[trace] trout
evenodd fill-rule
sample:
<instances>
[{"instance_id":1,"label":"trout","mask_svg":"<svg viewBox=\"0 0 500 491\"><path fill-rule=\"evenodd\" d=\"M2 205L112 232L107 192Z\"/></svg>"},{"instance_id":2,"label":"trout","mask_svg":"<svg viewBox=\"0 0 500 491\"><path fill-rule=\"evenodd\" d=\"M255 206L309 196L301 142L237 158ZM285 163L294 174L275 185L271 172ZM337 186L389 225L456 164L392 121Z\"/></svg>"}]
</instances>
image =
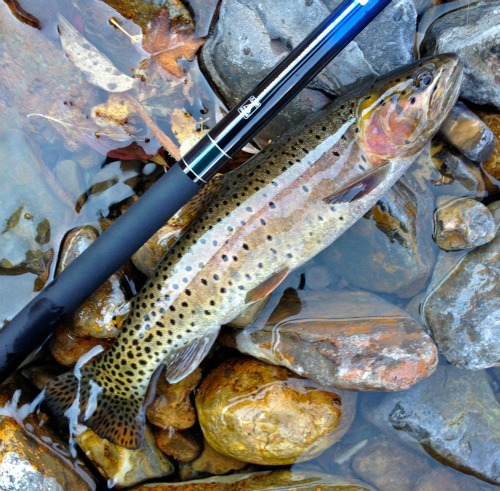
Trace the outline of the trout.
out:
<instances>
[{"instance_id":1,"label":"trout","mask_svg":"<svg viewBox=\"0 0 500 491\"><path fill-rule=\"evenodd\" d=\"M206 208L168 252L137 296L132 300L129 314L117 339L111 348L76 371L64 374L51 381L45 389L46 402L56 415L67 415L76 408L79 421L110 441L128 448L138 448L143 438L145 423L145 401L154 373L164 362L168 381L174 384L195 369L210 349L222 325L228 323L248 306L270 294L289 274L328 246L351 225L365 214L399 178L437 131L458 97L462 71L457 55L447 54L421 60L384 76L377 81L360 87L328 105L298 130L284 135L234 171L222 177L221 186Z\"/></svg>"}]
</instances>

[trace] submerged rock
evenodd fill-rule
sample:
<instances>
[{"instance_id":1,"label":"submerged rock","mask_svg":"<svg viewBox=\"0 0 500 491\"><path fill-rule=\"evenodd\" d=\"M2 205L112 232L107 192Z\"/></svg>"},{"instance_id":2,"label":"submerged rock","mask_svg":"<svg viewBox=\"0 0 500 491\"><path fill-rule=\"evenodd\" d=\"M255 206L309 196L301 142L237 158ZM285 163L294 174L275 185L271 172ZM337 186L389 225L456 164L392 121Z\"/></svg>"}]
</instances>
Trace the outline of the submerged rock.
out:
<instances>
[{"instance_id":1,"label":"submerged rock","mask_svg":"<svg viewBox=\"0 0 500 491\"><path fill-rule=\"evenodd\" d=\"M464 8L450 12L439 18L432 24L425 36L423 44L427 54L447 53L454 52L459 56L464 66L464 79L461 92L462 97L476 104L492 104L500 109L500 80L498 75L500 27L500 4L499 0L494 0L467 4Z\"/></svg>"},{"instance_id":2,"label":"submerged rock","mask_svg":"<svg viewBox=\"0 0 500 491\"><path fill-rule=\"evenodd\" d=\"M462 102L458 101L451 111L441 127L440 132L449 143L459 150L461 154L476 162L482 163L489 159L495 147L495 138L490 128L474 113L467 108Z\"/></svg>"},{"instance_id":3,"label":"submerged rock","mask_svg":"<svg viewBox=\"0 0 500 491\"><path fill-rule=\"evenodd\" d=\"M59 324L49 342L49 347L52 354L59 363L66 366L72 366L86 353L94 347L99 345L106 349L110 347L117 336L121 327L119 319L127 314L128 310L127 297L123 284L125 275L123 268L113 274L72 313L62 319ZM84 226L71 230L65 237L57 267L56 274L60 274L68 266L88 247L98 238L98 232L93 226Z\"/></svg>"},{"instance_id":4,"label":"submerged rock","mask_svg":"<svg viewBox=\"0 0 500 491\"><path fill-rule=\"evenodd\" d=\"M156 442L161 451L168 456L173 458L177 461L182 463L186 462L190 462L196 458L201 452L201 445L190 433L177 431L172 428L167 429L155 429L154 432Z\"/></svg>"},{"instance_id":5,"label":"submerged rock","mask_svg":"<svg viewBox=\"0 0 500 491\"><path fill-rule=\"evenodd\" d=\"M14 376L0 387L0 490L5 491L38 491L42 490L59 491L70 489L76 491L87 491L96 489L96 483L90 472L82 461L71 456L68 446L46 425L47 417L44 413L36 412L37 404L29 403L34 399L34 394L20 376Z\"/></svg>"},{"instance_id":6,"label":"submerged rock","mask_svg":"<svg viewBox=\"0 0 500 491\"><path fill-rule=\"evenodd\" d=\"M333 266L334 270L355 287L377 292L392 293L404 298L410 297L422 290L432 271L435 259L435 246L432 239L433 196L426 188L417 190L408 178L403 178L392 187L362 219L357 222L320 255L327 266Z\"/></svg>"},{"instance_id":7,"label":"submerged rock","mask_svg":"<svg viewBox=\"0 0 500 491\"><path fill-rule=\"evenodd\" d=\"M463 155L449 148L443 148L432 155L432 164L436 167L440 174L439 180L433 180L432 184L436 185L433 189L435 195L448 195L467 196L481 198L486 194L486 186L479 166Z\"/></svg>"},{"instance_id":8,"label":"submerged rock","mask_svg":"<svg viewBox=\"0 0 500 491\"><path fill-rule=\"evenodd\" d=\"M440 351L449 362L463 368L480 369L498 365L500 360L500 226L493 241L465 253L441 253L422 309L426 326L430 329ZM494 215L496 223L500 224L500 202L496 202L488 207Z\"/></svg>"},{"instance_id":9,"label":"submerged rock","mask_svg":"<svg viewBox=\"0 0 500 491\"><path fill-rule=\"evenodd\" d=\"M426 456L399 443L386 437L379 438L370 441L354 456L352 466L361 478L374 485L379 491L400 491L404 490L421 491L435 491L441 489L447 491L480 491L480 487L470 478L466 476L459 476L444 468L434 466Z\"/></svg>"},{"instance_id":10,"label":"submerged rock","mask_svg":"<svg viewBox=\"0 0 500 491\"><path fill-rule=\"evenodd\" d=\"M291 491L299 490L304 491L376 491L372 487L357 480L340 476L296 470L276 470L272 471L258 472L243 474L235 474L227 476L220 476L180 483L161 483L147 484L136 487L131 491L171 491L175 490L198 491L239 491L274 490L279 491L285 489Z\"/></svg>"},{"instance_id":11,"label":"submerged rock","mask_svg":"<svg viewBox=\"0 0 500 491\"><path fill-rule=\"evenodd\" d=\"M244 469L243 468L249 464L236 458L225 455L212 448L205 438L203 445L203 450L197 459L192 462L191 465L193 471L199 473L207 473L217 475L222 475L232 471Z\"/></svg>"},{"instance_id":12,"label":"submerged rock","mask_svg":"<svg viewBox=\"0 0 500 491\"><path fill-rule=\"evenodd\" d=\"M140 448L133 450L116 445L100 437L89 429L76 436L76 441L85 454L108 482L108 487L124 488L150 479L166 477L174 472L174 467L168 459L157 446L152 431L146 428L144 440Z\"/></svg>"},{"instance_id":13,"label":"submerged rock","mask_svg":"<svg viewBox=\"0 0 500 491\"><path fill-rule=\"evenodd\" d=\"M435 223L434 234L436 242L441 249L450 251L470 248L485 244L489 242L495 237L496 227L493 216L485 205L473 199L467 198L458 198L450 196L443 196L438 198L435 216Z\"/></svg>"},{"instance_id":14,"label":"submerged rock","mask_svg":"<svg viewBox=\"0 0 500 491\"><path fill-rule=\"evenodd\" d=\"M488 126L493 132L496 140L496 143L493 152L491 156L483 165L484 170L491 176L496 180L500 180L500 114L496 113L481 113L480 115L482 119Z\"/></svg>"},{"instance_id":15,"label":"submerged rock","mask_svg":"<svg viewBox=\"0 0 500 491\"><path fill-rule=\"evenodd\" d=\"M419 184L421 190L430 189L436 197L444 195L478 198L483 198L486 194L486 185L479 166L441 142L434 140L431 145L427 146L412 165L406 175L411 175Z\"/></svg>"},{"instance_id":16,"label":"submerged rock","mask_svg":"<svg viewBox=\"0 0 500 491\"><path fill-rule=\"evenodd\" d=\"M310 32L341 2L336 0L299 2L291 6L287 0L224 0L221 4L219 19L212 35L203 48L202 59L210 75L230 106L234 105L260 81ZM349 44L310 86L335 94L340 93L342 87L352 84L362 78L382 74L411 61L416 20L416 12L412 0L395 0L353 41ZM307 88L279 114L265 130L265 139L274 138L286 128L304 119L307 115L323 106L327 101L320 91Z\"/></svg>"},{"instance_id":17,"label":"submerged rock","mask_svg":"<svg viewBox=\"0 0 500 491\"><path fill-rule=\"evenodd\" d=\"M390 391L406 389L433 372L437 362L437 350L431 339L417 322L401 309L372 294L362 292L334 291L310 292L287 289L279 305L265 322L264 326L252 326L242 331L224 329L221 342L267 362L284 366L298 374L309 378L322 385L352 390L377 390Z\"/></svg>"},{"instance_id":18,"label":"submerged rock","mask_svg":"<svg viewBox=\"0 0 500 491\"><path fill-rule=\"evenodd\" d=\"M392 427L395 435L414 439L431 455L450 466L478 477L498 484L500 480L500 470L498 459L500 452L500 405L496 400L490 386L485 372L470 372L445 364L438 366L435 374L406 391L385 396L380 403L364 404L364 416L384 431Z\"/></svg>"},{"instance_id":19,"label":"submerged rock","mask_svg":"<svg viewBox=\"0 0 500 491\"><path fill-rule=\"evenodd\" d=\"M310 381L300 378L284 368L270 365L248 358L223 362L205 378L197 392L195 400L200 425L209 444L220 453L246 462L265 465L282 465L312 459L341 438L348 429L354 417L355 407L355 394L327 391Z\"/></svg>"},{"instance_id":20,"label":"submerged rock","mask_svg":"<svg viewBox=\"0 0 500 491\"><path fill-rule=\"evenodd\" d=\"M183 430L192 427L196 421L196 414L190 398L201 378L201 369L197 368L188 376L176 384L169 384L163 374L159 377L156 387L153 401L147 407L146 414L148 421L158 427L164 429L172 428L178 430Z\"/></svg>"}]
</instances>

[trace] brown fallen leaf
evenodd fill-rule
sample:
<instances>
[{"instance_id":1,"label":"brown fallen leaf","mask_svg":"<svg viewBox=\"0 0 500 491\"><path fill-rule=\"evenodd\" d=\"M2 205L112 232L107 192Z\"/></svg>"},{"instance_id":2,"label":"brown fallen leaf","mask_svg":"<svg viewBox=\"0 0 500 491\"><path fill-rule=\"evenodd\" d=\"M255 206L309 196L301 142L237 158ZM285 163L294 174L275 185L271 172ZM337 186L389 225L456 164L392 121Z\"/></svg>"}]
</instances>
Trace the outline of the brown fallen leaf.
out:
<instances>
[{"instance_id":1,"label":"brown fallen leaf","mask_svg":"<svg viewBox=\"0 0 500 491\"><path fill-rule=\"evenodd\" d=\"M204 44L205 39L193 37L193 30L189 29L180 31L175 31L171 29L171 21L168 13L165 9L161 9L159 13L152 19L151 23L146 32L143 48L152 55L152 57L167 73L181 79L184 75L183 67L178 63L181 58L191 62L199 48Z\"/></svg>"}]
</instances>

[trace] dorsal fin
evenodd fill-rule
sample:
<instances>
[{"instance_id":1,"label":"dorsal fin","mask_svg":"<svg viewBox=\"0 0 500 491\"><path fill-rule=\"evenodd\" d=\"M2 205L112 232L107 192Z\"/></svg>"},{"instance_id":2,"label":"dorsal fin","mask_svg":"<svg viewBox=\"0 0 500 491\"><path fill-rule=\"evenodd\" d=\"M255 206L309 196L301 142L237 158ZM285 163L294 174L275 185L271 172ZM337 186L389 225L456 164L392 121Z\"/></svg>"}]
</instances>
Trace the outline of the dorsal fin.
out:
<instances>
[{"instance_id":1,"label":"dorsal fin","mask_svg":"<svg viewBox=\"0 0 500 491\"><path fill-rule=\"evenodd\" d=\"M276 273L259 285L253 289L248 292L245 299L247 304L256 302L264 298L277 288L283 281L289 273L289 268L284 268Z\"/></svg>"},{"instance_id":2,"label":"dorsal fin","mask_svg":"<svg viewBox=\"0 0 500 491\"><path fill-rule=\"evenodd\" d=\"M376 188L386 177L390 168L390 164L387 163L368 173L332 194L324 198L323 201L329 204L339 204L352 202L368 194Z\"/></svg>"}]
</instances>

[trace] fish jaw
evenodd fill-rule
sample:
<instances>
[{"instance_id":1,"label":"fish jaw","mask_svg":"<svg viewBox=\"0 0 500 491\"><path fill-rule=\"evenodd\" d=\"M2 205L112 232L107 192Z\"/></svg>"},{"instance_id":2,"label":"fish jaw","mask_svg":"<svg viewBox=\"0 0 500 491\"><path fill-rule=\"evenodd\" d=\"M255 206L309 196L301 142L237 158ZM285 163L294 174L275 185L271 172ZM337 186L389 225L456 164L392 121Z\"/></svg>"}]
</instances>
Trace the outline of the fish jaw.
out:
<instances>
[{"instance_id":1,"label":"fish jaw","mask_svg":"<svg viewBox=\"0 0 500 491\"><path fill-rule=\"evenodd\" d=\"M393 81L388 83L381 82L375 86L371 96L362 98L358 108L361 134L360 138L368 155L372 161L384 162L393 158L414 154L423 141L428 141L437 131L453 106L458 96L462 79L462 67L458 57L453 54L445 54L420 60L394 73Z\"/></svg>"}]
</instances>

